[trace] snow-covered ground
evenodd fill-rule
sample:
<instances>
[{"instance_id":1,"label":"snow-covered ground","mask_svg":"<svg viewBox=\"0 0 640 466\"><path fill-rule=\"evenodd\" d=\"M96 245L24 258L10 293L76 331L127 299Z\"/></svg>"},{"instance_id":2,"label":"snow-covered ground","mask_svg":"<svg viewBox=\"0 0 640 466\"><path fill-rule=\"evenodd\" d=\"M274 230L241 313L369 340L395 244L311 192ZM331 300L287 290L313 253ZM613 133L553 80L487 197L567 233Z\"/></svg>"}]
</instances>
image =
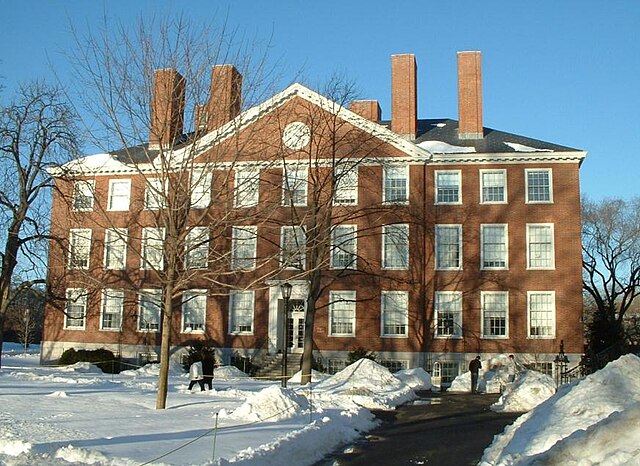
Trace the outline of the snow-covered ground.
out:
<instances>
[{"instance_id":1,"label":"snow-covered ground","mask_svg":"<svg viewBox=\"0 0 640 466\"><path fill-rule=\"evenodd\" d=\"M67 367L40 367L38 353L25 354L16 346L5 344L0 377L0 465L53 465L86 464L124 466L148 464L161 465L245 464L254 465L312 464L341 445L351 442L376 425L376 419L367 408L390 409L415 397L413 389L430 389L429 374L406 371L399 375L409 381L409 385L392 376L386 369L368 360L359 361L332 377L318 377L310 389L290 380L288 389L282 389L278 382L253 380L234 368L217 368L212 392L187 392L188 378L178 366L171 370L167 409L155 410L158 367L154 365L113 375L103 373L94 366L83 362Z\"/></svg>"}]
</instances>

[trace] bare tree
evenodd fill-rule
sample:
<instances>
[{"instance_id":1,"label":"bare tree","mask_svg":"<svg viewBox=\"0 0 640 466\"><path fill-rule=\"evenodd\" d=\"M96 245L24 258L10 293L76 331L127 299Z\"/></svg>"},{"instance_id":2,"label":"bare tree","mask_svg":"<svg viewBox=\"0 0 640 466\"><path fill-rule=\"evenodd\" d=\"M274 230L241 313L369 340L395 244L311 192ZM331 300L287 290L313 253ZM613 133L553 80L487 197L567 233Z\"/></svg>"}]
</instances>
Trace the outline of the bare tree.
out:
<instances>
[{"instance_id":1,"label":"bare tree","mask_svg":"<svg viewBox=\"0 0 640 466\"><path fill-rule=\"evenodd\" d=\"M588 324L589 342L592 351L599 352L612 346L621 347L624 341L623 328L624 317L640 292L640 199L636 198L629 201L618 199L606 199L599 202L582 199L583 287L592 303L594 314Z\"/></svg>"},{"instance_id":2,"label":"bare tree","mask_svg":"<svg viewBox=\"0 0 640 466\"><path fill-rule=\"evenodd\" d=\"M46 169L76 157L78 141L75 113L63 99L63 95L59 89L40 83L30 83L20 87L13 101L2 107L0 121L0 175L5 181L0 196L0 222L3 226L0 235L3 245L0 257L2 264L0 275L0 354L3 341L3 325L13 298L24 290L45 282L49 208L47 196L54 184Z\"/></svg>"},{"instance_id":3,"label":"bare tree","mask_svg":"<svg viewBox=\"0 0 640 466\"><path fill-rule=\"evenodd\" d=\"M18 342L22 344L26 350L30 344L35 341L42 331L44 311L44 295L43 290L36 287L25 290L14 297L8 313L8 321L9 327L18 339Z\"/></svg>"},{"instance_id":4,"label":"bare tree","mask_svg":"<svg viewBox=\"0 0 640 466\"><path fill-rule=\"evenodd\" d=\"M200 25L196 28L182 18L163 22L141 22L133 33L121 26L104 28L102 36L78 37L78 52L73 58L76 73L83 83L82 88L94 90L84 95L84 106L90 113L94 142L104 147L111 163L117 162L132 179L132 193L138 189L139 197L131 196L131 204L116 215L106 205L103 193L89 219L82 213L59 226L63 232L84 219L84 227L111 232L111 237L98 238L106 248L110 243L120 241L127 244L128 255L136 257L140 265L117 273L92 266L83 260L73 265L73 246L70 242L58 255L69 255L76 280L88 289L122 288L130 290L152 288L161 290L160 369L156 407L163 410L166 406L170 349L177 333L201 334L202 322L184 320L182 329L175 329L175 309L211 296L228 296L230 291L260 287L276 271L269 267L272 257L255 257L249 267L257 273L243 274L243 265L235 264L230 241L234 225L256 225L257 218L269 217L263 210L258 217L255 209L234 209L244 194L233 189L234 176L248 165L245 160L260 160L261 169L278 162L259 158L264 148L259 138L241 131L245 124L239 116L242 108L262 99L267 92L272 69L266 67L266 57L254 44L237 40L233 31ZM63 180L69 206L73 204L73 183L92 178L92 171L81 163L66 167L74 173ZM130 318L141 322L141 316L134 314ZM211 66L229 62L232 66ZM135 331L129 330L131 338L136 338ZM115 322L126 332L123 322Z\"/></svg>"}]
</instances>

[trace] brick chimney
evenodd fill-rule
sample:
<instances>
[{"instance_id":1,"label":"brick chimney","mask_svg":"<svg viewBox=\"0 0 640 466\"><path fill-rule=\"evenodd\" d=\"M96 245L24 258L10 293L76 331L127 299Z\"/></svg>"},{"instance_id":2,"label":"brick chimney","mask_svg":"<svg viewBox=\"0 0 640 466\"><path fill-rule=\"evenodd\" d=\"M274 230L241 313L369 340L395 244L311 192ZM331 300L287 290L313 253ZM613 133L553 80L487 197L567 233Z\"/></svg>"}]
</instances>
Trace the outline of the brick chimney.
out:
<instances>
[{"instance_id":1,"label":"brick chimney","mask_svg":"<svg viewBox=\"0 0 640 466\"><path fill-rule=\"evenodd\" d=\"M240 113L242 101L242 76L233 65L226 64L224 65L215 65L212 70L212 75L210 93L210 98L207 107L207 127L209 131L213 130L220 127L233 119Z\"/></svg>"},{"instance_id":2,"label":"brick chimney","mask_svg":"<svg viewBox=\"0 0 640 466\"><path fill-rule=\"evenodd\" d=\"M483 139L483 134L482 83L481 76L481 52L477 51L463 51L458 53L458 86L459 108L459 139Z\"/></svg>"},{"instance_id":3,"label":"brick chimney","mask_svg":"<svg viewBox=\"0 0 640 466\"><path fill-rule=\"evenodd\" d=\"M392 74L391 78L392 94L392 113L391 130L400 135L408 139L415 139L417 132L417 67L414 54L401 54L399 55L392 55Z\"/></svg>"},{"instance_id":4,"label":"brick chimney","mask_svg":"<svg viewBox=\"0 0 640 466\"><path fill-rule=\"evenodd\" d=\"M350 103L349 109L353 112L371 121L376 122L380 121L381 114L381 110L379 104L377 100L355 100Z\"/></svg>"},{"instance_id":5,"label":"brick chimney","mask_svg":"<svg viewBox=\"0 0 640 466\"><path fill-rule=\"evenodd\" d=\"M149 142L151 148L157 148L161 145L167 147L175 143L176 140L181 137L183 131L185 98L185 79L174 69L160 69L154 71L154 87L151 105L151 122Z\"/></svg>"}]
</instances>

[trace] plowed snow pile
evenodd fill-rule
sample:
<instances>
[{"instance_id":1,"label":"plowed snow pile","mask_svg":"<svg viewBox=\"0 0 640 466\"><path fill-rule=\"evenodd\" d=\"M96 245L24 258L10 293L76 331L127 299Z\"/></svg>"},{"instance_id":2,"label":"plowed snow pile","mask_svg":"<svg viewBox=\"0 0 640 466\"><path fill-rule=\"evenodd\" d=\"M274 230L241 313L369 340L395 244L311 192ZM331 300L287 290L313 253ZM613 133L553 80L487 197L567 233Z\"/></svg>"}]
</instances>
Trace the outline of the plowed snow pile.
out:
<instances>
[{"instance_id":1,"label":"plowed snow pile","mask_svg":"<svg viewBox=\"0 0 640 466\"><path fill-rule=\"evenodd\" d=\"M313 395L329 401L335 395L347 397L356 404L371 409L392 409L415 398L415 394L410 387L395 377L384 367L368 359L361 359L316 385Z\"/></svg>"},{"instance_id":2,"label":"plowed snow pile","mask_svg":"<svg viewBox=\"0 0 640 466\"><path fill-rule=\"evenodd\" d=\"M284 419L288 419L301 412L308 409L308 403L306 398L298 394L291 389L287 389L273 385L258 392L248 397L245 402L227 416L233 419L239 419L253 421L268 421L273 422Z\"/></svg>"},{"instance_id":3,"label":"plowed snow pile","mask_svg":"<svg viewBox=\"0 0 640 466\"><path fill-rule=\"evenodd\" d=\"M515 381L511 384L507 385L499 400L491 406L491 409L498 412L524 412L529 411L555 394L556 390L556 385L552 377L536 371L526 371L519 374Z\"/></svg>"},{"instance_id":4,"label":"plowed snow pile","mask_svg":"<svg viewBox=\"0 0 640 466\"><path fill-rule=\"evenodd\" d=\"M430 374L421 368L415 368L413 369L409 369L401 370L393 374L398 379L410 387L415 390L430 390L432 386Z\"/></svg>"},{"instance_id":5,"label":"plowed snow pile","mask_svg":"<svg viewBox=\"0 0 640 466\"><path fill-rule=\"evenodd\" d=\"M626 355L610 363L603 369L581 380L561 388L556 394L519 418L501 434L495 437L491 446L485 450L481 465L572 465L589 466L598 464L607 465L640 464L640 385L640 358L633 355Z\"/></svg>"},{"instance_id":6,"label":"plowed snow pile","mask_svg":"<svg viewBox=\"0 0 640 466\"><path fill-rule=\"evenodd\" d=\"M479 372L478 385L478 391L485 393L500 393L503 388L508 384L508 357L504 355L500 355L483 361ZM468 370L455 378L452 382L448 391L455 392L471 392L471 375Z\"/></svg>"},{"instance_id":7,"label":"plowed snow pile","mask_svg":"<svg viewBox=\"0 0 640 466\"><path fill-rule=\"evenodd\" d=\"M240 378L245 378L249 376L246 373L234 366L223 366L214 369L214 379L226 380Z\"/></svg>"}]
</instances>

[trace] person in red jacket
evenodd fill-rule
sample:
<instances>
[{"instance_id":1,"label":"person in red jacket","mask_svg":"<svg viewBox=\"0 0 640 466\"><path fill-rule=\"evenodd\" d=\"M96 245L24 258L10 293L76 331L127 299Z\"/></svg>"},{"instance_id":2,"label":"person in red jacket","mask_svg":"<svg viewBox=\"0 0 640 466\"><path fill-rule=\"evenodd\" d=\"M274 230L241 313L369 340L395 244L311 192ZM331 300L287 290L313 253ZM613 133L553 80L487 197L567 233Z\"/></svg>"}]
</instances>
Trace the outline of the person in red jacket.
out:
<instances>
[{"instance_id":1,"label":"person in red jacket","mask_svg":"<svg viewBox=\"0 0 640 466\"><path fill-rule=\"evenodd\" d=\"M471 373L471 393L473 394L478 393L477 388L478 379L479 375L479 371L481 367L481 362L479 354L478 356L470 362L469 366L469 370Z\"/></svg>"}]
</instances>

